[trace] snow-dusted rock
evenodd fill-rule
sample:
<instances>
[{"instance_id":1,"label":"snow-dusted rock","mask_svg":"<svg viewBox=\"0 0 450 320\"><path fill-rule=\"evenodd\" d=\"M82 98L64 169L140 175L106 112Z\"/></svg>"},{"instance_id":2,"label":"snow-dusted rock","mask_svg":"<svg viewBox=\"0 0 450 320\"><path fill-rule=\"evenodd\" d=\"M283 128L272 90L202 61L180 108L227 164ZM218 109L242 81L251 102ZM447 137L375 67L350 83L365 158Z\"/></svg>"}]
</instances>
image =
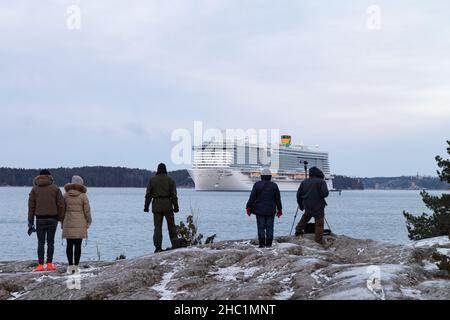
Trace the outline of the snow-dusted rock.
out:
<instances>
[{"instance_id":1,"label":"snow-dusted rock","mask_svg":"<svg viewBox=\"0 0 450 320\"><path fill-rule=\"evenodd\" d=\"M426 239L413 242L412 241L412 245L416 247L434 247L432 246L441 247L446 247L450 248L450 238L447 236L442 236L440 237Z\"/></svg>"},{"instance_id":2,"label":"snow-dusted rock","mask_svg":"<svg viewBox=\"0 0 450 320\"><path fill-rule=\"evenodd\" d=\"M450 277L447 273L438 269L432 257L434 253L447 254L450 243L445 237L417 242L410 245L398 245L367 240L359 240L341 236L328 237L328 245L326 249L315 243L310 235L302 238L288 237L277 238L272 249L259 249L254 241L227 241L201 247L183 249L127 260L112 262L86 262L79 276L69 276L64 273L65 265L59 265L57 272L36 274L31 272L34 266L33 262L0 262L0 299L244 299L419 299L450 299Z\"/></svg>"}]
</instances>

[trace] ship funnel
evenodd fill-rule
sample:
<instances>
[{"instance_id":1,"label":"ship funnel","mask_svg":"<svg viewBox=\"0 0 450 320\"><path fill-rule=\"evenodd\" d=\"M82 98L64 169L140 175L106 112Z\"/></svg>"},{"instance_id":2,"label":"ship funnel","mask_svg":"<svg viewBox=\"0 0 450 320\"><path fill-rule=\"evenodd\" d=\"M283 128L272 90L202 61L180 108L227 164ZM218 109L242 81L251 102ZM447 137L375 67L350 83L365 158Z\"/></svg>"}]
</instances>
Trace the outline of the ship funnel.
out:
<instances>
[{"instance_id":1,"label":"ship funnel","mask_svg":"<svg viewBox=\"0 0 450 320\"><path fill-rule=\"evenodd\" d=\"M290 147L291 145L291 136L289 135L282 135L281 138L281 145L285 146L286 147Z\"/></svg>"}]
</instances>

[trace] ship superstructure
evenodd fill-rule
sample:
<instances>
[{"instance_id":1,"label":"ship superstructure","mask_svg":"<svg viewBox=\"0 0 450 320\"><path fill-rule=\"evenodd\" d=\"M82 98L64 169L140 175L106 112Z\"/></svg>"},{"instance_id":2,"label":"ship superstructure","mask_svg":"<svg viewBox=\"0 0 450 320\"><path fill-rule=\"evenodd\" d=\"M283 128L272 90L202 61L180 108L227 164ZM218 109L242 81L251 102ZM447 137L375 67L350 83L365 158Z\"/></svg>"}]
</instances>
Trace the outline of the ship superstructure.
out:
<instances>
[{"instance_id":1,"label":"ship superstructure","mask_svg":"<svg viewBox=\"0 0 450 320\"><path fill-rule=\"evenodd\" d=\"M280 143L264 146L241 140L209 141L193 147L193 166L189 172L195 184L196 191L249 191L255 182L260 180L260 173L263 168L270 168L273 174L272 181L277 183L281 191L296 191L301 183L305 178L305 161L309 167L316 166L324 172L329 189L333 189L328 153L319 151L317 147L313 148L301 145L292 145L290 136L285 135L281 137Z\"/></svg>"}]
</instances>

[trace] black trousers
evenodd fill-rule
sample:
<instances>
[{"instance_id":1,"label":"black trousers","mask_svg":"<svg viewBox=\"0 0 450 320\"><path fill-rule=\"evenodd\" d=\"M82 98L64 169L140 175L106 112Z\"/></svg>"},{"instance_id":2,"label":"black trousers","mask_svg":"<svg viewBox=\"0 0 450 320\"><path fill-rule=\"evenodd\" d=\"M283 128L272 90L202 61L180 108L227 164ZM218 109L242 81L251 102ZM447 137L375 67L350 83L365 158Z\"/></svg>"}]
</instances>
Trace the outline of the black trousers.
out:
<instances>
[{"instance_id":1,"label":"black trousers","mask_svg":"<svg viewBox=\"0 0 450 320\"><path fill-rule=\"evenodd\" d=\"M54 247L54 240L58 222L56 219L36 219L36 230L38 241L38 247L37 251L39 264L44 264L45 248L45 243L47 243L47 263L53 263Z\"/></svg>"},{"instance_id":2,"label":"black trousers","mask_svg":"<svg viewBox=\"0 0 450 320\"><path fill-rule=\"evenodd\" d=\"M72 266L74 265L78 266L80 261L81 255L81 251L82 239L67 239L67 242L66 253L69 265Z\"/></svg>"}]
</instances>

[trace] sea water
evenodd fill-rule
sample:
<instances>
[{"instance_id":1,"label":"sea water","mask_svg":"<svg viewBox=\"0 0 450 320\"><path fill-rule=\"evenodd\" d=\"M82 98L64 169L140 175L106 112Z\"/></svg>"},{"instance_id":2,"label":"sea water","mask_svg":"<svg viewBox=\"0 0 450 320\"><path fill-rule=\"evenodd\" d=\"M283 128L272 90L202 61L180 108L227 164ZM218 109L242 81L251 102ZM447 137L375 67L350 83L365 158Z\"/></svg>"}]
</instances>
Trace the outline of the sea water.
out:
<instances>
[{"instance_id":1,"label":"sea water","mask_svg":"<svg viewBox=\"0 0 450 320\"><path fill-rule=\"evenodd\" d=\"M83 243L83 260L113 260L122 254L129 258L153 253L153 218L151 213L143 213L145 189L121 188L89 188L88 195L91 203L93 222L89 232L89 239ZM366 190L364 191L343 191L341 195L332 192L327 200L326 218L334 233L352 237L402 243L409 242L408 238L403 210L418 214L428 212L421 199L419 191L384 191ZM180 212L175 215L177 223L186 220L187 215L194 214L199 230L206 237L216 233L216 241L255 238L257 233L255 217L248 217L244 211L250 192L197 192L191 189L179 189ZM1 187L0 192L0 261L36 259L36 250L37 242L36 235L27 236L27 208L29 188L13 187ZM280 219L276 219L274 235L279 236L289 234L297 207L295 192L282 192L282 199L284 216ZM61 228L59 224L55 242L55 261L65 261L65 242L61 237ZM163 224L164 246L169 247L167 227ZM301 211L297 217L297 223L301 216ZM443 193L434 190L432 194Z\"/></svg>"}]
</instances>

